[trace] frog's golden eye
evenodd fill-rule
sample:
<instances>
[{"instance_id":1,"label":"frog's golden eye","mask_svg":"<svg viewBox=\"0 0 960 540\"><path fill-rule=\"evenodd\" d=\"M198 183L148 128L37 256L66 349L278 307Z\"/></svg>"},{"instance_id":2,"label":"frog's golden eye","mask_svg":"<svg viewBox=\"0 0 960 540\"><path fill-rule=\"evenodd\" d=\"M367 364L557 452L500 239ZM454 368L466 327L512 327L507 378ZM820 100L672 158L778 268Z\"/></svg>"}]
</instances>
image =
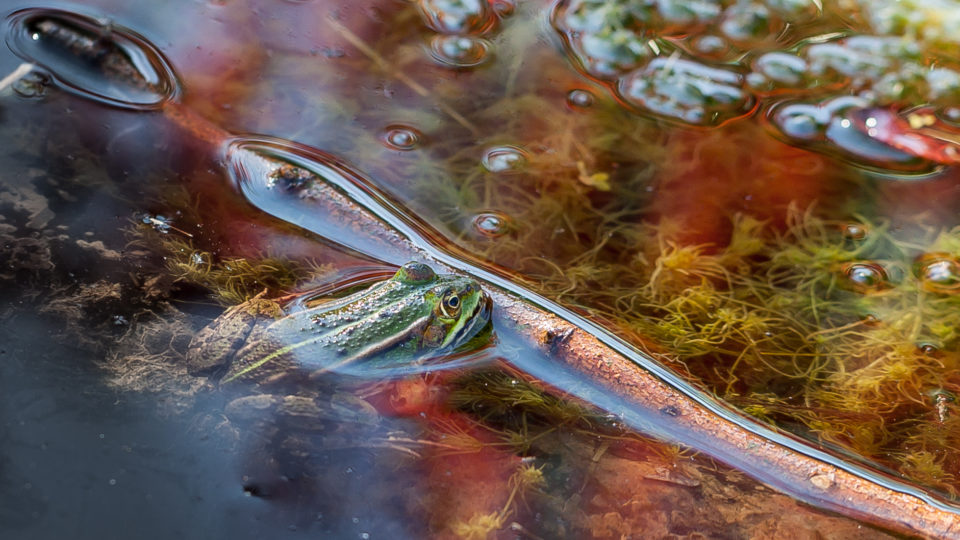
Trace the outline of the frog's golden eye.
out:
<instances>
[{"instance_id":1,"label":"frog's golden eye","mask_svg":"<svg viewBox=\"0 0 960 540\"><path fill-rule=\"evenodd\" d=\"M440 305L440 310L443 316L449 318L454 318L458 316L461 308L461 302L459 297L456 293L451 291L445 294L442 299Z\"/></svg>"}]
</instances>

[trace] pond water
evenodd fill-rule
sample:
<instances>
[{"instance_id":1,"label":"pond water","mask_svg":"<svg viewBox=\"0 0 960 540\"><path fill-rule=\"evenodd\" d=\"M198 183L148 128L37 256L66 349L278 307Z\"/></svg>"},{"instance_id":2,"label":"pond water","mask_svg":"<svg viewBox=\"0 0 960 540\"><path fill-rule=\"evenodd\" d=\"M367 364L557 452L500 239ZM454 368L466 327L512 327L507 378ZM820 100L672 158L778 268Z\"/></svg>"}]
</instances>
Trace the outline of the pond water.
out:
<instances>
[{"instance_id":1,"label":"pond water","mask_svg":"<svg viewBox=\"0 0 960 540\"><path fill-rule=\"evenodd\" d=\"M42 8L6 0L4 74L30 61L0 93L3 181L0 185L0 446L0 535L19 538L115 536L121 530L140 537L534 538L700 535L736 538L820 536L877 538L886 519L852 508L865 523L815 510L764 485L786 489L775 470L743 473L711 460L711 447L685 447L666 414L652 417L604 394L589 375L564 369L499 322L448 358L412 362L388 371L324 369L308 377L281 371L264 381L217 384L226 366L206 364L202 329L233 304L311 291L310 300L282 301L286 310L320 309L388 277L413 258L560 309L626 350L640 365L664 367L696 401L707 395L877 479L900 481L950 512L958 487L960 320L960 191L956 176L960 83L952 1L934 2L907 21L899 11L909 3L717 2L302 2L284 1L128 3L100 0ZM230 348L256 330L234 320L227 325ZM396 344L383 330L362 345ZM254 311L266 318L277 305L261 303Z\"/></svg>"}]
</instances>

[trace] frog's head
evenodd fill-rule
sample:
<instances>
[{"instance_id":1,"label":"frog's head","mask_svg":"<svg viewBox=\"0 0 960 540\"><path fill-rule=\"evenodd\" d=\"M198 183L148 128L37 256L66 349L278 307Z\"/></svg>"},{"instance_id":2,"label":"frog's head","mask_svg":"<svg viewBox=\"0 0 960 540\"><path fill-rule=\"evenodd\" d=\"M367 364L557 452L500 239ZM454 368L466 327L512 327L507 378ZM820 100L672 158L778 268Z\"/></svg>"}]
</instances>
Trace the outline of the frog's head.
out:
<instances>
[{"instance_id":1,"label":"frog's head","mask_svg":"<svg viewBox=\"0 0 960 540\"><path fill-rule=\"evenodd\" d=\"M430 309L430 315L422 331L421 346L426 349L433 349L437 351L451 351L457 349L468 342L486 328L490 320L492 302L490 298L483 290L478 282L470 278L451 274L437 274L428 266L422 263L410 262L401 267L392 279L413 287L417 287L423 290L424 309Z\"/></svg>"}]
</instances>

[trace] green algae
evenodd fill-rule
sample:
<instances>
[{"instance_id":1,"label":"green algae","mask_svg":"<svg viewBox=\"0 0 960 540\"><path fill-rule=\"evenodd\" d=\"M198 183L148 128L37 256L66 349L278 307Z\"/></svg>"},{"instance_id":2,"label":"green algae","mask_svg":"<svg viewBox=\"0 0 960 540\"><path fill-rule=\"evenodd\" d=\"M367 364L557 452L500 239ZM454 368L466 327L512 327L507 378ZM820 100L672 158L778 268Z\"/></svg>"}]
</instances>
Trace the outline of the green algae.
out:
<instances>
[{"instance_id":1,"label":"green algae","mask_svg":"<svg viewBox=\"0 0 960 540\"><path fill-rule=\"evenodd\" d=\"M214 253L197 247L192 240L181 235L159 233L139 225L133 232L135 244L148 247L162 254L168 277L174 282L208 289L213 299L225 306L238 305L266 292L269 297L275 297L290 293L295 287L311 278L328 273L330 267L268 255L257 257L219 257Z\"/></svg>"}]
</instances>

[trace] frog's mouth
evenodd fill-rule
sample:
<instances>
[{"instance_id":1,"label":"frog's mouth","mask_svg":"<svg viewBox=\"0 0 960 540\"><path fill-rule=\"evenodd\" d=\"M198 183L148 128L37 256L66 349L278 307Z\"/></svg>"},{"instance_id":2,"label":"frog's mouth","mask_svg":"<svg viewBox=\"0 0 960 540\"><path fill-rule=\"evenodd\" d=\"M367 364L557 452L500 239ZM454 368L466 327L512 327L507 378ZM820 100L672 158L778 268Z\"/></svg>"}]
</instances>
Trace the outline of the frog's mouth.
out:
<instances>
[{"instance_id":1,"label":"frog's mouth","mask_svg":"<svg viewBox=\"0 0 960 540\"><path fill-rule=\"evenodd\" d=\"M440 348L444 350L454 350L467 342L482 331L488 324L491 318L493 302L489 295L481 289L479 294L474 296L472 302L464 304L463 309L464 314L459 319L456 326L450 331Z\"/></svg>"}]
</instances>

